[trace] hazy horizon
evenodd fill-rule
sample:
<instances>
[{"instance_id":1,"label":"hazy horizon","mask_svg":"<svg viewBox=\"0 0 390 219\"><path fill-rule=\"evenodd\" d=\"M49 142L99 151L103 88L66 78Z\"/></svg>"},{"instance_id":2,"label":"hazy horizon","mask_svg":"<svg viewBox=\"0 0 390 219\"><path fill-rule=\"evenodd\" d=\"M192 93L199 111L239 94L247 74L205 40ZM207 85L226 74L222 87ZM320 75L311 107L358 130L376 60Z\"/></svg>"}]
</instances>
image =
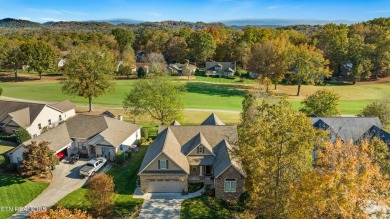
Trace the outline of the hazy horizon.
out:
<instances>
[{"instance_id":1,"label":"hazy horizon","mask_svg":"<svg viewBox=\"0 0 390 219\"><path fill-rule=\"evenodd\" d=\"M102 20L127 19L141 21L163 21L170 20L196 22L198 21L207 22L215 22L235 20L277 19L335 21L341 20L353 22L359 22L373 19L379 17L390 17L390 1L382 0L365 1L361 0L354 1L350 0L341 1L329 0L320 0L313 2L306 0L301 1L283 0L274 0L270 1L256 0L203 0L193 1L171 0L162 1L156 0L149 0L147 4L145 2L130 0L110 0L80 1L68 1L62 0L54 1L42 0L0 0L0 15L4 18L10 17L11 18L28 20L43 23L49 21L79 21Z\"/></svg>"}]
</instances>

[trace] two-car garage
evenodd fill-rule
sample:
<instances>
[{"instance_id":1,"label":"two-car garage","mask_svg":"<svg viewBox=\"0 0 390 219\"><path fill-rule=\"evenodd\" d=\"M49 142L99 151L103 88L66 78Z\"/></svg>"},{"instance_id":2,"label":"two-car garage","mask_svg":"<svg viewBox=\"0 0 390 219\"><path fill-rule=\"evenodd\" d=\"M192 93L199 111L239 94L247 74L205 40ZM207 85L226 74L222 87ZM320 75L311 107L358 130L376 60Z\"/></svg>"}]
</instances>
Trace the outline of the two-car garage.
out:
<instances>
[{"instance_id":1,"label":"two-car garage","mask_svg":"<svg viewBox=\"0 0 390 219\"><path fill-rule=\"evenodd\" d=\"M152 192L159 193L178 193L182 192L181 189L181 183L179 180L175 179L163 179L157 180L149 179L147 183L147 192L154 193Z\"/></svg>"}]
</instances>

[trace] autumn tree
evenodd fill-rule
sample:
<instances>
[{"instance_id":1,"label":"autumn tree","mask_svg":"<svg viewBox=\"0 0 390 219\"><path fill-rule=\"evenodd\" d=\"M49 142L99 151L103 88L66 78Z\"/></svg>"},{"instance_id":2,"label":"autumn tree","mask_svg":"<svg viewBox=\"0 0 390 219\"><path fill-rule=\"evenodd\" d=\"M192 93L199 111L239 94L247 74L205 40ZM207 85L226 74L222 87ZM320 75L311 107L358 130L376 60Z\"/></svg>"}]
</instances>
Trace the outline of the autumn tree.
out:
<instances>
[{"instance_id":1,"label":"autumn tree","mask_svg":"<svg viewBox=\"0 0 390 219\"><path fill-rule=\"evenodd\" d=\"M159 75L168 75L167 64L164 57L161 53L149 53L147 56L147 61L149 64L149 69L150 73L153 73Z\"/></svg>"},{"instance_id":2,"label":"autumn tree","mask_svg":"<svg viewBox=\"0 0 390 219\"><path fill-rule=\"evenodd\" d=\"M374 145L370 142L364 141L357 145L350 141L345 143L339 140L334 143L326 143L319 151L315 163L315 169L306 173L303 177L301 181L291 184L292 192L292 201L288 209L289 218L369 218L369 211L380 211L380 209L372 206L389 206L390 200L390 192L389 175L385 175L381 172L379 164L372 159L374 155ZM382 218L378 214L377 217Z\"/></svg>"},{"instance_id":3,"label":"autumn tree","mask_svg":"<svg viewBox=\"0 0 390 219\"><path fill-rule=\"evenodd\" d=\"M51 167L56 165L58 163L58 159L54 152L49 147L49 142L42 141L38 143L33 141L29 144L23 146L25 150L23 152L23 159L20 164L20 174L24 176L40 176L47 173Z\"/></svg>"},{"instance_id":4,"label":"autumn tree","mask_svg":"<svg viewBox=\"0 0 390 219\"><path fill-rule=\"evenodd\" d=\"M97 174L91 177L87 186L88 189L86 195L87 200L91 203L91 207L95 210L98 216L102 216L107 217L111 215L112 213L114 201L114 191L115 185L112 176L105 174Z\"/></svg>"},{"instance_id":5,"label":"autumn tree","mask_svg":"<svg viewBox=\"0 0 390 219\"><path fill-rule=\"evenodd\" d=\"M188 59L188 53L187 44L185 38L177 36L174 36L167 42L165 56L166 57L168 62L171 63L176 62L181 63Z\"/></svg>"},{"instance_id":6,"label":"autumn tree","mask_svg":"<svg viewBox=\"0 0 390 219\"><path fill-rule=\"evenodd\" d=\"M1 49L0 56L0 67L7 69L11 69L14 71L15 81L17 81L18 77L18 69L21 68L22 62L22 54L20 50L20 45L19 41L13 40L7 40L3 41L0 41L0 51Z\"/></svg>"},{"instance_id":7,"label":"autumn tree","mask_svg":"<svg viewBox=\"0 0 390 219\"><path fill-rule=\"evenodd\" d=\"M323 56L321 51L310 45L303 44L298 46L292 47L291 53L291 57L293 69L292 77L295 79L298 84L298 88L297 95L298 97L300 95L301 85L306 82L307 83L312 83L322 81L325 77L329 77L331 74L327 66L328 62Z\"/></svg>"},{"instance_id":8,"label":"autumn tree","mask_svg":"<svg viewBox=\"0 0 390 219\"><path fill-rule=\"evenodd\" d=\"M126 48L130 46L131 48L135 39L135 35L132 31L128 29L117 28L113 30L112 29L112 34L113 34L116 40L119 47L120 55L120 60L122 60L124 59L123 54Z\"/></svg>"},{"instance_id":9,"label":"autumn tree","mask_svg":"<svg viewBox=\"0 0 390 219\"><path fill-rule=\"evenodd\" d=\"M369 104L364 108L360 114L360 115L368 117L378 117L382 123L384 127L389 128L390 128L390 97L387 97L380 100L377 100Z\"/></svg>"},{"instance_id":10,"label":"autumn tree","mask_svg":"<svg viewBox=\"0 0 390 219\"><path fill-rule=\"evenodd\" d=\"M45 42L41 40L38 41L28 42L21 45L20 48L20 54L21 52L20 58L23 63L29 66L29 70L35 70L39 75L39 76L41 80L43 71L48 70L54 66L56 58L55 52L51 46Z\"/></svg>"},{"instance_id":11,"label":"autumn tree","mask_svg":"<svg viewBox=\"0 0 390 219\"><path fill-rule=\"evenodd\" d=\"M370 78L373 67L370 57L373 52L374 48L370 45L366 44L363 37L359 35L355 34L349 37L348 58L352 65L352 68L350 74L353 83L355 83L362 80L363 79L368 79Z\"/></svg>"},{"instance_id":12,"label":"autumn tree","mask_svg":"<svg viewBox=\"0 0 390 219\"><path fill-rule=\"evenodd\" d=\"M70 219L92 219L92 216L87 213L86 211L82 211L78 209L72 210L74 211L65 208L61 206L60 206L55 209L51 209L38 211L32 211L29 216L28 218L31 219L59 219L63 218Z\"/></svg>"},{"instance_id":13,"label":"autumn tree","mask_svg":"<svg viewBox=\"0 0 390 219\"><path fill-rule=\"evenodd\" d=\"M255 44L252 49L251 54L248 65L250 71L258 73L261 79L268 79L275 84L275 90L276 88L276 84L281 81L284 77L288 69L289 64L288 55L288 44L287 40L282 38L278 38L277 40L268 40L260 44ZM268 92L269 84L266 84L266 92Z\"/></svg>"},{"instance_id":14,"label":"autumn tree","mask_svg":"<svg viewBox=\"0 0 390 219\"><path fill-rule=\"evenodd\" d=\"M215 52L216 46L216 44L213 37L210 33L197 31L192 33L191 34L188 40L188 44L190 55L192 59L196 64L204 63L207 59L212 57Z\"/></svg>"},{"instance_id":15,"label":"autumn tree","mask_svg":"<svg viewBox=\"0 0 390 219\"><path fill-rule=\"evenodd\" d=\"M113 81L115 66L113 55L107 48L91 46L89 47L79 47L74 49L69 55L64 70L64 78L62 82L62 90L65 94L81 96L88 99L90 113L92 110L92 98L96 98L114 89L116 83Z\"/></svg>"},{"instance_id":16,"label":"autumn tree","mask_svg":"<svg viewBox=\"0 0 390 219\"><path fill-rule=\"evenodd\" d=\"M245 186L251 197L251 209L256 214L268 218L286 218L287 214L286 210L289 203L291 194L289 188L292 183L299 181L304 173L311 169L312 159L312 153L314 146L326 138L322 131L316 130L312 125L311 121L302 113L292 110L291 106L285 98L260 98L250 95L244 99L239 129L239 139L240 147L238 153L248 177Z\"/></svg>"},{"instance_id":17,"label":"autumn tree","mask_svg":"<svg viewBox=\"0 0 390 219\"><path fill-rule=\"evenodd\" d=\"M321 89L319 90L318 90L314 93L308 96L302 101L303 106L304 107L300 110L308 115L313 114L314 114L321 117L328 116L335 116L340 114L339 108L338 108L340 96L336 93L333 91L326 89Z\"/></svg>"},{"instance_id":18,"label":"autumn tree","mask_svg":"<svg viewBox=\"0 0 390 219\"><path fill-rule=\"evenodd\" d=\"M158 77L147 80L137 80L130 91L126 96L123 102L123 106L127 113L132 116L138 116L146 114L159 121L163 124L167 124L174 120L178 120L181 118L181 114L184 104L182 98L185 92L185 89L183 84L173 81L166 77Z\"/></svg>"}]
</instances>

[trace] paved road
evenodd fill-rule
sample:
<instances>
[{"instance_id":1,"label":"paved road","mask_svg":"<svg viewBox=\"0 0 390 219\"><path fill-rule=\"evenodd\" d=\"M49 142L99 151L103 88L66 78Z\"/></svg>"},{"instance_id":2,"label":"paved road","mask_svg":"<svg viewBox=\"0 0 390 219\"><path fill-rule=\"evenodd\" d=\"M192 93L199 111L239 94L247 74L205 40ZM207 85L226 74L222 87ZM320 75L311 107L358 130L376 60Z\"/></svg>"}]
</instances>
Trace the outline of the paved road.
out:
<instances>
[{"instance_id":1,"label":"paved road","mask_svg":"<svg viewBox=\"0 0 390 219\"><path fill-rule=\"evenodd\" d=\"M42 209L49 208L55 204L64 197L75 190L82 187L86 182L88 178L87 177L83 178L79 176L79 169L88 161L82 160L73 165L62 162L58 165L57 165L55 170L52 171L53 175L52 181L48 187L40 195L25 206L25 209ZM28 217L30 210L25 210L23 211L19 211L10 217L10 219L23 219ZM107 171L110 167L110 164L108 164L101 172Z\"/></svg>"}]
</instances>

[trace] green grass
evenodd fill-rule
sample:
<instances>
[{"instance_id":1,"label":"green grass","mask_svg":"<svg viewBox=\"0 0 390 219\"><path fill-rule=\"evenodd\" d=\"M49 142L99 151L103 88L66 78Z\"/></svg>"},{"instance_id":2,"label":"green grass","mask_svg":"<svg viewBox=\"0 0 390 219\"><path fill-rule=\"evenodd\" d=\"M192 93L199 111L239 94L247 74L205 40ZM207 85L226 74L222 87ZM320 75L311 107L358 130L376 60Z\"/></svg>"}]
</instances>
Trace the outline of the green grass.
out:
<instances>
[{"instance_id":1,"label":"green grass","mask_svg":"<svg viewBox=\"0 0 390 219\"><path fill-rule=\"evenodd\" d=\"M207 80L212 80L207 82L201 81L189 81L191 82L182 81L179 83L185 83L188 91L184 96L185 108L224 110L229 110L240 111L242 107L241 103L247 89L254 85L235 83L222 83L226 80L231 81L231 79L218 78L198 77ZM334 85L318 86L306 85L302 86L301 94L300 98L295 96L297 87L290 85L279 85L278 90L289 95L294 108L298 109L303 98L319 89L324 88L332 90L340 95L340 109L343 114L356 114L360 112L364 106L368 103L386 96L390 96L390 82L382 83L359 83L355 85ZM75 103L87 105L87 100L79 97L71 97L62 93L60 84L56 81L33 81L31 82L17 82L19 83L10 82L2 83L3 95L9 97L32 100L54 102L69 99ZM123 98L136 80L117 80L116 90L108 94L93 100L93 104L98 105L121 107Z\"/></svg>"},{"instance_id":2,"label":"green grass","mask_svg":"<svg viewBox=\"0 0 390 219\"><path fill-rule=\"evenodd\" d=\"M111 168L107 173L114 177L115 189L115 198L114 196L115 204L115 213L118 215L122 215L131 214L136 208L140 208L143 202L143 199L136 199L132 197L132 195L136 187L137 176L138 170L141 164L147 148L146 146L142 146L139 151L125 166L121 167L116 166ZM88 189L86 188L80 188L62 199L54 206L63 206L69 209L79 209L84 210L91 211L91 205L85 197Z\"/></svg>"},{"instance_id":3,"label":"green grass","mask_svg":"<svg viewBox=\"0 0 390 219\"><path fill-rule=\"evenodd\" d=\"M181 219L205 219L209 218L212 219L227 218L232 218L236 215L239 215L239 213L235 211L230 207L228 203L223 200L214 198L204 195L199 197L191 199L184 200L181 207Z\"/></svg>"},{"instance_id":4,"label":"green grass","mask_svg":"<svg viewBox=\"0 0 390 219\"><path fill-rule=\"evenodd\" d=\"M8 151L13 149L16 145L15 143L7 141L1 140L0 141L0 154L2 154Z\"/></svg>"},{"instance_id":5,"label":"green grass","mask_svg":"<svg viewBox=\"0 0 390 219\"><path fill-rule=\"evenodd\" d=\"M251 84L255 83L255 80L251 79L244 78L240 78L236 76L235 78L230 78L220 77L222 78L216 77L198 76L195 77L197 78L193 81L201 82L218 83L229 83L246 84Z\"/></svg>"},{"instance_id":6,"label":"green grass","mask_svg":"<svg viewBox=\"0 0 390 219\"><path fill-rule=\"evenodd\" d=\"M0 176L0 207L23 207L31 201L40 194L47 188L48 184L46 183L39 183L30 181L19 176L15 174L11 174L1 173ZM9 211L5 209L0 211L0 218L7 218L12 215L16 211Z\"/></svg>"}]
</instances>

